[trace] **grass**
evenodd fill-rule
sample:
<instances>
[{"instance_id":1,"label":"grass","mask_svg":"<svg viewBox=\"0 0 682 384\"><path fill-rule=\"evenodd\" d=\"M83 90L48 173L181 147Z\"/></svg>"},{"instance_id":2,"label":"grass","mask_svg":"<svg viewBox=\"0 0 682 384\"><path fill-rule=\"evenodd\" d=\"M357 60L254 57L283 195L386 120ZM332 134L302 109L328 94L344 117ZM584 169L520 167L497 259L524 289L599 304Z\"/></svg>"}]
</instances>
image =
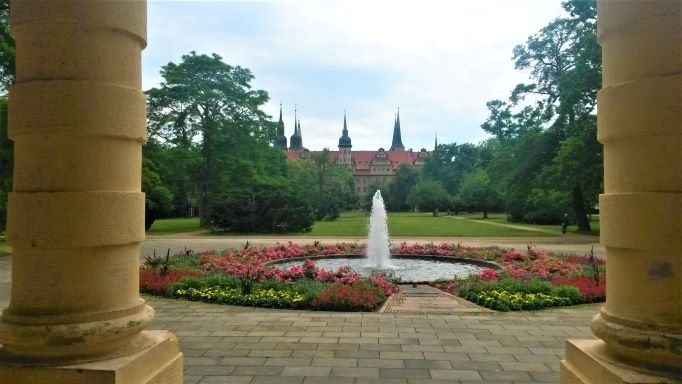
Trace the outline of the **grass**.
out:
<instances>
[{"instance_id":1,"label":"grass","mask_svg":"<svg viewBox=\"0 0 682 384\"><path fill-rule=\"evenodd\" d=\"M467 214L462 216L469 219L493 222L495 223L515 225L559 232L561 232L561 225L546 225L534 224L518 223L508 222L506 213L492 213L488 215L488 219L483 219L481 214L477 213L475 214ZM591 217L590 225L592 230L592 235L598 236L600 232L600 226L599 215L595 214ZM578 232L577 225L569 225L567 231L570 233L583 234L582 232Z\"/></svg>"},{"instance_id":2,"label":"grass","mask_svg":"<svg viewBox=\"0 0 682 384\"><path fill-rule=\"evenodd\" d=\"M201 230L198 217L194 217L190 218L183 218L161 219L155 220L151 228L147 232L147 234L159 235L183 233L197 231Z\"/></svg>"},{"instance_id":3,"label":"grass","mask_svg":"<svg viewBox=\"0 0 682 384\"><path fill-rule=\"evenodd\" d=\"M482 214L470 214L459 216L445 216L434 217L429 213L389 213L388 222L390 235L394 237L410 236L419 237L514 237L537 236L553 236L553 234L489 224L488 223L508 224L523 227L547 230L559 235L562 227L555 225L540 225L508 222L504 213L490 213L488 219L482 219ZM286 236L366 236L368 217L367 213L361 212L348 212L342 214L340 218L335 221L319 221L314 224L310 232L302 233L287 233ZM147 234L164 235L200 231L199 220L195 218L180 218L156 220ZM599 215L593 215L591 225L595 235L599 235ZM227 233L216 233L221 236L236 236L245 234ZM577 226L569 226L567 231L577 233Z\"/></svg>"},{"instance_id":4,"label":"grass","mask_svg":"<svg viewBox=\"0 0 682 384\"><path fill-rule=\"evenodd\" d=\"M549 234L486 224L471 220L463 220L450 216L433 217L430 213L389 213L388 218L389 233L393 237L409 236L420 237L513 237L536 236L551 236ZM366 236L368 216L364 213L353 212L343 214L339 219L333 222L317 222L313 225L312 230L306 235L317 236Z\"/></svg>"}]
</instances>

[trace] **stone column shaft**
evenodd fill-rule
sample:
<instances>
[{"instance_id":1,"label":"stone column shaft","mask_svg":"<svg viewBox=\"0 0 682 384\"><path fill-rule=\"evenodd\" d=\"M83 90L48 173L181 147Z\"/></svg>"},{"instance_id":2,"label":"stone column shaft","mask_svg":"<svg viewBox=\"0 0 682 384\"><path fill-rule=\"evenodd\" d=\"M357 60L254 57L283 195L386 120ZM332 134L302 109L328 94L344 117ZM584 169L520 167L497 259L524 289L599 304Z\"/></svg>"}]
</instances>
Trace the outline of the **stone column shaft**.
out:
<instances>
[{"instance_id":1,"label":"stone column shaft","mask_svg":"<svg viewBox=\"0 0 682 384\"><path fill-rule=\"evenodd\" d=\"M611 372L618 381L635 382L648 382L655 379L646 375L675 376L682 373L682 230L682 3L678 0L622 1L602 0L598 3L598 35L603 54L603 87L598 96L598 140L604 144L605 192L600 197L601 221L601 242L607 248L607 302L593 321L592 330L603 342L568 343L563 382L575 382L579 376L586 382L605 380L604 372ZM601 376L593 374L596 367L622 367L603 369ZM598 362L590 369L587 356ZM627 368L638 374L627 373Z\"/></svg>"},{"instance_id":2,"label":"stone column shaft","mask_svg":"<svg viewBox=\"0 0 682 384\"><path fill-rule=\"evenodd\" d=\"M13 248L11 297L9 307L3 311L0 326L0 359L19 363L46 364L82 362L137 353L155 343L141 333L153 318L153 310L139 297L139 243L144 240L144 195L141 191L141 146L146 136L145 102L141 87L141 50L146 46L146 2L142 0L14 0L11 4L11 28L16 40L16 84L10 88L9 134L15 145L14 189L9 198L8 237ZM22 380L18 371L0 370L0 377Z\"/></svg>"}]
</instances>

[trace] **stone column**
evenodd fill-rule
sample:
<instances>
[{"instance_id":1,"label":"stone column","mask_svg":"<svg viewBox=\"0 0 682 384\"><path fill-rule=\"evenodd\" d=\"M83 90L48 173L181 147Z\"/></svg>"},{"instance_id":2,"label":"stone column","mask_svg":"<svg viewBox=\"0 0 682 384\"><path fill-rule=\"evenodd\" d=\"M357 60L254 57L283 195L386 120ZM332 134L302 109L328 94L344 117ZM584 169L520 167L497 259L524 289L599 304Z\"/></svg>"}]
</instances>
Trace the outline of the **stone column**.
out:
<instances>
[{"instance_id":1,"label":"stone column","mask_svg":"<svg viewBox=\"0 0 682 384\"><path fill-rule=\"evenodd\" d=\"M601 240L607 251L607 301L593 321L591 330L602 340L568 340L566 360L562 362L562 383L666 382L669 378L682 376L682 29L682 2L678 0L621 1L603 0L598 3L598 33L603 52L603 87L598 96L598 139L604 144L605 192L600 198L601 216Z\"/></svg>"},{"instance_id":2,"label":"stone column","mask_svg":"<svg viewBox=\"0 0 682 384\"><path fill-rule=\"evenodd\" d=\"M14 190L9 199L8 236L13 249L11 300L0 321L0 382L60 383L65 382L125 383L182 382L182 360L175 337L164 331L142 332L153 318L153 311L138 294L139 243L144 240L144 195L141 191L141 146L145 138L145 100L141 88L141 50L146 46L146 0L13 0L11 4L11 27L16 39L16 84L10 88L9 133L15 145Z\"/></svg>"}]
</instances>

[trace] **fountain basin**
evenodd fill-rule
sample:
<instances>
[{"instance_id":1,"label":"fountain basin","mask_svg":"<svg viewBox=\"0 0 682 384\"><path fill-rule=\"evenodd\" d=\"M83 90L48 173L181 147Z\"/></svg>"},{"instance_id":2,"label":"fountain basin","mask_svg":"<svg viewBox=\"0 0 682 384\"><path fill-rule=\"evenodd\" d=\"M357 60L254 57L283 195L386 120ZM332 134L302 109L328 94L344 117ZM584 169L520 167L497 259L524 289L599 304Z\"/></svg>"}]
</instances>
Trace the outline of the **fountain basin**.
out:
<instances>
[{"instance_id":1,"label":"fountain basin","mask_svg":"<svg viewBox=\"0 0 682 384\"><path fill-rule=\"evenodd\" d=\"M363 255L326 255L313 257L281 259L265 263L265 265L286 269L296 265L302 265L305 260L313 260L318 269L330 271L335 271L342 266L348 266L356 272L364 276L381 272L392 273L406 283L426 283L435 281L439 279L450 279L454 277L463 278L473 274L477 274L484 269L488 268L495 269L502 269L499 265L490 261L446 256L428 255L394 255L389 259L390 267L380 269L369 265L369 259Z\"/></svg>"}]
</instances>

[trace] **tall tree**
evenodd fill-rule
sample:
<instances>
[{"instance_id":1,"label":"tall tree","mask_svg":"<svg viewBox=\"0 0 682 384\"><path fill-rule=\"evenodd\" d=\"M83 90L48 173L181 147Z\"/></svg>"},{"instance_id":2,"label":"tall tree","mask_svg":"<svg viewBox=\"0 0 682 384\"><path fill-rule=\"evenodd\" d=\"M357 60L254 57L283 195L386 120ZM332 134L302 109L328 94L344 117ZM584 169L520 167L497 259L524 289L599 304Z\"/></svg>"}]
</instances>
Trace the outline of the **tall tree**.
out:
<instances>
[{"instance_id":1,"label":"tall tree","mask_svg":"<svg viewBox=\"0 0 682 384\"><path fill-rule=\"evenodd\" d=\"M260 108L268 99L267 91L251 89L252 73L247 69L226 64L218 54L207 55L191 52L182 56L180 64L170 63L162 68L161 73L164 80L159 87L147 91L150 98L150 133L160 139L180 147L197 147L201 160L197 173L198 206L201 225L208 226L214 197L222 192L226 181L255 176L264 168L252 169L253 165L262 165L251 161L255 152L269 151L267 147L275 138L275 125Z\"/></svg>"},{"instance_id":2,"label":"tall tree","mask_svg":"<svg viewBox=\"0 0 682 384\"><path fill-rule=\"evenodd\" d=\"M357 205L357 193L355 189L355 181L349 166L334 164L331 158L331 153L327 148L312 156L311 160L293 160L289 162L289 177L297 184L303 186L305 198L310 201L316 220L334 220L338 218L343 210L352 209Z\"/></svg>"},{"instance_id":3,"label":"tall tree","mask_svg":"<svg viewBox=\"0 0 682 384\"><path fill-rule=\"evenodd\" d=\"M474 171L467 174L463 179L458 197L458 201L466 210L473 211L479 211L483 213L483 218L487 219L488 212L502 208L502 200L500 195L494 186L488 174L483 169L479 168Z\"/></svg>"},{"instance_id":4,"label":"tall tree","mask_svg":"<svg viewBox=\"0 0 682 384\"><path fill-rule=\"evenodd\" d=\"M420 173L420 169L412 165L400 165L396 171L396 176L382 190L383 196L389 209L393 211L400 211L409 209L409 205L407 202L407 198L411 189L415 186L419 179Z\"/></svg>"},{"instance_id":5,"label":"tall tree","mask_svg":"<svg viewBox=\"0 0 682 384\"><path fill-rule=\"evenodd\" d=\"M449 197L446 190L439 181L428 179L422 179L411 189L406 201L417 209L425 211L431 211L434 217L438 216L439 209L446 207L449 203Z\"/></svg>"},{"instance_id":6,"label":"tall tree","mask_svg":"<svg viewBox=\"0 0 682 384\"><path fill-rule=\"evenodd\" d=\"M592 131L589 126L594 120L589 118L596 104L596 95L601 85L601 54L596 37L596 1L570 0L561 4L571 17L556 19L530 37L526 43L514 48L515 67L520 70L530 70L533 83L517 85L510 99L515 103L520 101L528 94L536 94L541 98L546 121L553 120L549 130L557 139L573 147L593 147L596 142L591 136L583 134L582 130ZM575 212L579 230L590 232L590 226L587 214L587 205L590 199L585 196L585 185L574 177L570 186L572 206ZM587 182L591 185L597 184L601 175L592 174L597 179ZM601 155L594 156L588 155L582 157L601 161ZM555 158L558 163L569 159L565 156ZM599 168L599 163L588 164L592 168ZM577 145L578 140L584 141Z\"/></svg>"}]
</instances>

